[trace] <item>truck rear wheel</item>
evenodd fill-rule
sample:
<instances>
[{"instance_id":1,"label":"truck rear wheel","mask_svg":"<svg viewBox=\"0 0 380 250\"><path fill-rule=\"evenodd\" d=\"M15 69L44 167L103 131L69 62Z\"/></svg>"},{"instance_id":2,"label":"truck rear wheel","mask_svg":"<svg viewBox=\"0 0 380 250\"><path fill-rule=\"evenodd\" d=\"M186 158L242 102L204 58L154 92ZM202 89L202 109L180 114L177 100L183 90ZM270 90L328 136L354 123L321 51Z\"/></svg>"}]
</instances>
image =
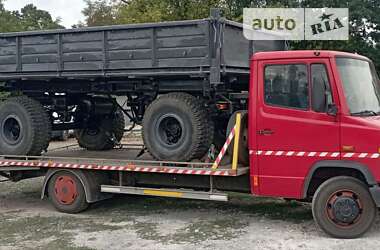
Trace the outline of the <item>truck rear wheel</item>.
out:
<instances>
[{"instance_id":1,"label":"truck rear wheel","mask_svg":"<svg viewBox=\"0 0 380 250\"><path fill-rule=\"evenodd\" d=\"M90 127L80 130L76 130L75 135L77 139L79 146L86 149L91 150L98 151L105 150L109 150L115 147L121 140L123 136L125 127L125 122L123 113L119 110L113 114L106 117L95 117L91 118L89 123Z\"/></svg>"},{"instance_id":2,"label":"truck rear wheel","mask_svg":"<svg viewBox=\"0 0 380 250\"><path fill-rule=\"evenodd\" d=\"M332 236L338 238L356 238L362 235L370 229L375 219L377 211L376 206L370 194L367 186L362 182L352 177L341 176L332 178L323 183L317 190L313 198L312 207L313 216L316 222L323 231Z\"/></svg>"},{"instance_id":3,"label":"truck rear wheel","mask_svg":"<svg viewBox=\"0 0 380 250\"><path fill-rule=\"evenodd\" d=\"M21 96L17 97L12 97L8 99L0 104L0 154L9 155L40 155L42 151L46 150L49 144L51 136L51 124L49 116L43 106L37 101L25 96Z\"/></svg>"},{"instance_id":4,"label":"truck rear wheel","mask_svg":"<svg viewBox=\"0 0 380 250\"><path fill-rule=\"evenodd\" d=\"M85 191L83 185L77 177L72 173L68 171L59 171L51 177L48 186L48 195L53 205L58 211L66 213L78 213L87 209L89 205L86 200L86 196Z\"/></svg>"},{"instance_id":5,"label":"truck rear wheel","mask_svg":"<svg viewBox=\"0 0 380 250\"><path fill-rule=\"evenodd\" d=\"M161 96L149 105L145 113L143 121L143 137L144 143L154 158L162 160L189 161L193 159L197 159L203 157L207 152L213 140L214 134L214 125L210 118L203 101L187 93L170 93Z\"/></svg>"}]
</instances>

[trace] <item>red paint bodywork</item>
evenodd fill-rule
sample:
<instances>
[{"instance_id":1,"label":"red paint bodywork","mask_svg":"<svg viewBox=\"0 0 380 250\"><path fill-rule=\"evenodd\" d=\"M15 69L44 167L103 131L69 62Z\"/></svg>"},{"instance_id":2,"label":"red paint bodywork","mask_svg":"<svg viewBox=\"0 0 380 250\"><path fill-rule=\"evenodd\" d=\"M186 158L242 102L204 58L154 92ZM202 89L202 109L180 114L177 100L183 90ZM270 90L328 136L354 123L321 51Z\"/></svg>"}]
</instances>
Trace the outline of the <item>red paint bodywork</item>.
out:
<instances>
[{"instance_id":1,"label":"red paint bodywork","mask_svg":"<svg viewBox=\"0 0 380 250\"><path fill-rule=\"evenodd\" d=\"M249 107L249 149L253 151L263 150L282 151L329 152L340 152L341 154L336 160L343 160L342 151L343 146L354 146L354 153L378 153L380 145L380 116L368 117L351 116L345 98L340 77L335 60L336 56L355 58L369 61L369 59L358 55L348 53L331 51L277 51L256 53L251 60L250 100ZM282 64L303 63L309 65L313 63L324 63L327 69L334 102L338 108L337 117L322 113L317 113L311 110L298 110L269 106L264 103L264 71L265 65ZM250 154L250 168L252 193L258 195L294 198L299 199L303 198L305 180L314 164L324 159L316 157L274 157L262 155ZM380 158L374 159L365 158L361 159L355 158L348 160L361 163L366 165L378 183L380 181ZM275 133L271 135L259 135L258 130L269 129Z\"/></svg>"}]
</instances>

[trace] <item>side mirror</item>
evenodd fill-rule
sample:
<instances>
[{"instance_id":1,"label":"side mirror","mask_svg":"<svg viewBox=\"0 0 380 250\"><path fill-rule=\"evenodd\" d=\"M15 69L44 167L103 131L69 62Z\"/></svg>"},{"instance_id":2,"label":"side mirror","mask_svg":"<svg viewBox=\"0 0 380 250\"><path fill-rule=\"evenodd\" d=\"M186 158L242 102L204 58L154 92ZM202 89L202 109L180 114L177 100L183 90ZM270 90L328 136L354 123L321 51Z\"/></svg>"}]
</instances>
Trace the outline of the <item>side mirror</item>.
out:
<instances>
[{"instance_id":1,"label":"side mirror","mask_svg":"<svg viewBox=\"0 0 380 250\"><path fill-rule=\"evenodd\" d=\"M333 116L337 116L338 110L337 106L335 105L337 104L329 104L328 106L327 113L328 115Z\"/></svg>"}]
</instances>

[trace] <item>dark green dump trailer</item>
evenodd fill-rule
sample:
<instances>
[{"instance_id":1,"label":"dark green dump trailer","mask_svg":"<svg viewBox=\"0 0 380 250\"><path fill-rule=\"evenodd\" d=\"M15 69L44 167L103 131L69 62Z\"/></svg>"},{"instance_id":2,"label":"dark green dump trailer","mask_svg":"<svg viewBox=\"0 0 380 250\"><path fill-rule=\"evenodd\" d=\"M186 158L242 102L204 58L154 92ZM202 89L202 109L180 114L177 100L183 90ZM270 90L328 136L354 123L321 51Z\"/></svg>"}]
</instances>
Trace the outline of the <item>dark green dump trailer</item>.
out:
<instances>
[{"instance_id":1,"label":"dark green dump trailer","mask_svg":"<svg viewBox=\"0 0 380 250\"><path fill-rule=\"evenodd\" d=\"M217 11L212 11L210 19L144 24L137 24L76 29L0 34L0 80L3 84L2 89L14 94L0 105L0 154L26 155L39 154L47 148L52 130L62 130L75 129L79 145L90 150L108 150L118 144L124 133L124 114L132 124L143 125L143 136L146 147L155 158L163 160L189 160L203 157L212 143L218 146L223 139L229 118L234 111L244 109L247 102L246 94L249 84L249 57L257 51L284 50L286 45L284 41L249 41L244 38L242 24L223 19ZM115 102L115 96L128 96L128 102L123 106Z\"/></svg>"}]
</instances>

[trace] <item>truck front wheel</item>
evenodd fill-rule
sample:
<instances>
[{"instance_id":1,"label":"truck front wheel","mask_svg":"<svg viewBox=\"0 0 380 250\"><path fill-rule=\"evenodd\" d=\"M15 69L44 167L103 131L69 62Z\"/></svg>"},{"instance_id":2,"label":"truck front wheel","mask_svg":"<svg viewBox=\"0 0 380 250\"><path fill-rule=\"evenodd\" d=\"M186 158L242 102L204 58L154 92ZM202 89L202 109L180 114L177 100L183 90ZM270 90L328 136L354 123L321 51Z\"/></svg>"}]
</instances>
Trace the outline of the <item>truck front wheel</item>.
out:
<instances>
[{"instance_id":1,"label":"truck front wheel","mask_svg":"<svg viewBox=\"0 0 380 250\"><path fill-rule=\"evenodd\" d=\"M324 182L317 190L313 198L312 205L312 210L314 219L321 229L328 234L337 238L356 238L362 235L370 229L375 219L377 211L376 206L370 194L367 186L362 182L352 177L341 176L330 179Z\"/></svg>"},{"instance_id":2,"label":"truck front wheel","mask_svg":"<svg viewBox=\"0 0 380 250\"><path fill-rule=\"evenodd\" d=\"M0 104L0 154L7 155L40 155L42 151L46 150L49 144L51 136L51 122L48 114L42 105L37 101L26 96L19 96L17 97L11 97Z\"/></svg>"},{"instance_id":3,"label":"truck front wheel","mask_svg":"<svg viewBox=\"0 0 380 250\"><path fill-rule=\"evenodd\" d=\"M96 117L90 118L89 125L87 128L74 131L77 139L79 146L86 149L96 151L109 150L115 147L121 140L123 136L125 127L125 122L123 113L119 110L114 113L114 114L103 117Z\"/></svg>"},{"instance_id":4,"label":"truck front wheel","mask_svg":"<svg viewBox=\"0 0 380 250\"><path fill-rule=\"evenodd\" d=\"M206 154L213 140L214 134L214 125L210 118L204 103L204 101L186 93L171 93L161 96L149 105L145 113L143 121L143 139L145 145L154 158L162 160L188 161L201 158Z\"/></svg>"},{"instance_id":5,"label":"truck front wheel","mask_svg":"<svg viewBox=\"0 0 380 250\"><path fill-rule=\"evenodd\" d=\"M85 210L89 205L86 199L85 191L83 186L79 179L72 173L68 171L59 171L51 177L48 186L48 195L53 205L58 211L66 213L78 213Z\"/></svg>"}]
</instances>

